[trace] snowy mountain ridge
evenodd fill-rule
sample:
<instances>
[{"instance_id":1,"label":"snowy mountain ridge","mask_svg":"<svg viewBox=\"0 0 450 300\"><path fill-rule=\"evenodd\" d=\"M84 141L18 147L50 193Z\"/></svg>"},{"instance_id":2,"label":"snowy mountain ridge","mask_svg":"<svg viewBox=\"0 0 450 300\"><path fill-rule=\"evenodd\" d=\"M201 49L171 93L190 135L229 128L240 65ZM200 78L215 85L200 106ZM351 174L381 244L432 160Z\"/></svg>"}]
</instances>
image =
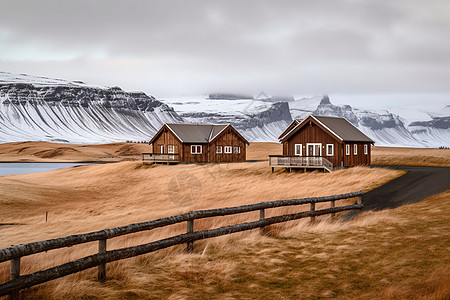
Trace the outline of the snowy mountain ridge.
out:
<instances>
[{"instance_id":1,"label":"snowy mountain ridge","mask_svg":"<svg viewBox=\"0 0 450 300\"><path fill-rule=\"evenodd\" d=\"M438 112L418 111L414 108L405 109L407 115L402 115L402 111L380 110L355 108L349 105L334 105L328 96L320 96L297 98L290 96L269 96L263 92L255 96L221 93L192 97L182 97L159 100L142 92L126 92L118 87L101 87L80 82L0 72L0 142L25 141L53 141L77 143L101 143L134 140L139 141L149 140L164 122L211 123L223 124L231 123L250 141L266 141L277 142L278 135L295 119L302 120L311 114L344 117L375 141L376 146L438 147L443 146L450 146L450 104ZM414 121L409 123L405 120L411 120L412 111L414 115Z\"/></svg>"},{"instance_id":2,"label":"snowy mountain ridge","mask_svg":"<svg viewBox=\"0 0 450 300\"><path fill-rule=\"evenodd\" d=\"M78 143L101 143L131 140L147 140L161 127L164 122L183 122L179 115L165 104L142 92L136 92L128 93L117 87L110 88L93 86L78 82L70 82L62 80L0 72L0 142L25 141L52 141Z\"/></svg>"}]
</instances>

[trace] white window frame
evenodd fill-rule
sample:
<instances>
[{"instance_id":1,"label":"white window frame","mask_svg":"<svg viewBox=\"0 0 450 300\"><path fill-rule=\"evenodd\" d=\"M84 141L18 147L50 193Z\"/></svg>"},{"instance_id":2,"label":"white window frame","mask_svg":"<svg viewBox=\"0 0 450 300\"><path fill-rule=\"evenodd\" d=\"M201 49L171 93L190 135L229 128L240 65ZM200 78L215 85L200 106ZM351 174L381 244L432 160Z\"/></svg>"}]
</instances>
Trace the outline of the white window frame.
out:
<instances>
[{"instance_id":1,"label":"white window frame","mask_svg":"<svg viewBox=\"0 0 450 300\"><path fill-rule=\"evenodd\" d=\"M356 154L357 156L357 150L358 146L357 148L358 144L354 144L353 146L354 150L353 152L355 156Z\"/></svg>"},{"instance_id":2,"label":"white window frame","mask_svg":"<svg viewBox=\"0 0 450 300\"><path fill-rule=\"evenodd\" d=\"M302 156L302 144L295 144L294 147L294 151L296 156ZM299 146L300 152L300 153L297 152Z\"/></svg>"},{"instance_id":3,"label":"white window frame","mask_svg":"<svg viewBox=\"0 0 450 300\"><path fill-rule=\"evenodd\" d=\"M164 154L165 146L163 143L161 146L160 144L160 153L163 154Z\"/></svg>"},{"instance_id":4,"label":"white window frame","mask_svg":"<svg viewBox=\"0 0 450 300\"><path fill-rule=\"evenodd\" d=\"M346 155L350 155L350 144L346 144Z\"/></svg>"},{"instance_id":5,"label":"white window frame","mask_svg":"<svg viewBox=\"0 0 450 300\"><path fill-rule=\"evenodd\" d=\"M326 144L326 155L329 156L334 156L334 144ZM330 153L328 150L329 150L329 146L332 146L330 147L331 149Z\"/></svg>"},{"instance_id":6,"label":"white window frame","mask_svg":"<svg viewBox=\"0 0 450 300\"><path fill-rule=\"evenodd\" d=\"M367 155L368 153L368 144L364 144L364 154Z\"/></svg>"},{"instance_id":7,"label":"white window frame","mask_svg":"<svg viewBox=\"0 0 450 300\"><path fill-rule=\"evenodd\" d=\"M191 154L202 154L202 145L191 145ZM200 150L198 153L198 149L200 149Z\"/></svg>"},{"instance_id":8,"label":"white window frame","mask_svg":"<svg viewBox=\"0 0 450 300\"><path fill-rule=\"evenodd\" d=\"M216 146L216 154L222 154L222 146Z\"/></svg>"},{"instance_id":9,"label":"white window frame","mask_svg":"<svg viewBox=\"0 0 450 300\"><path fill-rule=\"evenodd\" d=\"M175 146L173 145L168 145L168 152L167 150L168 154L174 154L175 152Z\"/></svg>"},{"instance_id":10,"label":"white window frame","mask_svg":"<svg viewBox=\"0 0 450 300\"><path fill-rule=\"evenodd\" d=\"M225 150L224 148L224 153L227 154L231 154L233 149L232 150L232 146L224 146Z\"/></svg>"},{"instance_id":11,"label":"white window frame","mask_svg":"<svg viewBox=\"0 0 450 300\"><path fill-rule=\"evenodd\" d=\"M240 154L240 147L238 146L234 146L234 154Z\"/></svg>"}]
</instances>

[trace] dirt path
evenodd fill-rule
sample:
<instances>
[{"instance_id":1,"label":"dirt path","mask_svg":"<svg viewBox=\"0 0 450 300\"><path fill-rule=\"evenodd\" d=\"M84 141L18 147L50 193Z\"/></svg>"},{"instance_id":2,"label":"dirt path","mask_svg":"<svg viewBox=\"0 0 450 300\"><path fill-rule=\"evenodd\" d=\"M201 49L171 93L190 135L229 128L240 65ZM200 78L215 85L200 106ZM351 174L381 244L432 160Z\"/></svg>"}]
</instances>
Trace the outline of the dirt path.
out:
<instances>
[{"instance_id":1,"label":"dirt path","mask_svg":"<svg viewBox=\"0 0 450 300\"><path fill-rule=\"evenodd\" d=\"M444 192L450 188L450 168L446 167L424 167L402 166L386 166L385 168L404 170L408 173L387 183L365 194L362 199L364 206L363 210L379 210L398 207L406 204L418 202L432 195Z\"/></svg>"}]
</instances>

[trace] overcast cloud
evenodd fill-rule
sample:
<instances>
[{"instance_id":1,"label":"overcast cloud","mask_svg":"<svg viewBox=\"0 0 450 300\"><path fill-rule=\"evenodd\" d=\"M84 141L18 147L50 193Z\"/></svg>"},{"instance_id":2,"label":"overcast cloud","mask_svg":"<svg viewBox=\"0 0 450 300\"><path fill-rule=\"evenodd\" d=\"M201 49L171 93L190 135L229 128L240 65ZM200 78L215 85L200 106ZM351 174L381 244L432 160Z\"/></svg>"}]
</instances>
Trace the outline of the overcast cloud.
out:
<instances>
[{"instance_id":1,"label":"overcast cloud","mask_svg":"<svg viewBox=\"0 0 450 300\"><path fill-rule=\"evenodd\" d=\"M360 1L355 0L305 1L229 1L97 1L17 1L0 0L0 70L76 80L110 86L118 85L127 90L143 90L158 97L208 93L212 91L242 92L256 95L261 89L270 94L311 95L316 94L431 94L450 95L450 0Z\"/></svg>"}]
</instances>

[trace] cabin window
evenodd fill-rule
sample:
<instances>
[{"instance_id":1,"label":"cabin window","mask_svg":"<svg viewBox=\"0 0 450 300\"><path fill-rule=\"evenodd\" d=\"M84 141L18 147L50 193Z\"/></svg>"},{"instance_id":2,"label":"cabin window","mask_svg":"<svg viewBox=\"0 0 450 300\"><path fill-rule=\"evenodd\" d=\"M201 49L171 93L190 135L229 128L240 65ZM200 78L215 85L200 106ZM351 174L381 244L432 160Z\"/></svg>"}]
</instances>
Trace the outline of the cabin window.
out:
<instances>
[{"instance_id":1,"label":"cabin window","mask_svg":"<svg viewBox=\"0 0 450 300\"><path fill-rule=\"evenodd\" d=\"M354 155L357 155L357 146L359 145L355 144L354 145Z\"/></svg>"},{"instance_id":2,"label":"cabin window","mask_svg":"<svg viewBox=\"0 0 450 300\"><path fill-rule=\"evenodd\" d=\"M216 152L217 154L221 154L222 152L222 146L216 146Z\"/></svg>"},{"instance_id":3,"label":"cabin window","mask_svg":"<svg viewBox=\"0 0 450 300\"><path fill-rule=\"evenodd\" d=\"M364 146L364 154L367 155L368 153L368 146L366 143Z\"/></svg>"},{"instance_id":4,"label":"cabin window","mask_svg":"<svg viewBox=\"0 0 450 300\"><path fill-rule=\"evenodd\" d=\"M350 144L346 144L346 155L350 155Z\"/></svg>"},{"instance_id":5,"label":"cabin window","mask_svg":"<svg viewBox=\"0 0 450 300\"><path fill-rule=\"evenodd\" d=\"M234 154L240 154L240 147L236 146L234 148Z\"/></svg>"},{"instance_id":6,"label":"cabin window","mask_svg":"<svg viewBox=\"0 0 450 300\"><path fill-rule=\"evenodd\" d=\"M175 149L174 145L168 145L168 153L171 154L175 153L174 150Z\"/></svg>"},{"instance_id":7,"label":"cabin window","mask_svg":"<svg viewBox=\"0 0 450 300\"><path fill-rule=\"evenodd\" d=\"M191 154L202 154L202 146L200 145L191 145Z\"/></svg>"},{"instance_id":8,"label":"cabin window","mask_svg":"<svg viewBox=\"0 0 450 300\"><path fill-rule=\"evenodd\" d=\"M163 154L164 154L164 147L165 149L164 145L160 145L160 153Z\"/></svg>"},{"instance_id":9,"label":"cabin window","mask_svg":"<svg viewBox=\"0 0 450 300\"><path fill-rule=\"evenodd\" d=\"M225 146L224 152L227 154L231 154L232 152L232 146Z\"/></svg>"},{"instance_id":10,"label":"cabin window","mask_svg":"<svg viewBox=\"0 0 450 300\"><path fill-rule=\"evenodd\" d=\"M298 156L302 156L302 144L295 144L295 155Z\"/></svg>"},{"instance_id":11,"label":"cabin window","mask_svg":"<svg viewBox=\"0 0 450 300\"><path fill-rule=\"evenodd\" d=\"M329 156L333 156L334 154L334 145L332 144L327 144L326 147L326 155Z\"/></svg>"}]
</instances>

